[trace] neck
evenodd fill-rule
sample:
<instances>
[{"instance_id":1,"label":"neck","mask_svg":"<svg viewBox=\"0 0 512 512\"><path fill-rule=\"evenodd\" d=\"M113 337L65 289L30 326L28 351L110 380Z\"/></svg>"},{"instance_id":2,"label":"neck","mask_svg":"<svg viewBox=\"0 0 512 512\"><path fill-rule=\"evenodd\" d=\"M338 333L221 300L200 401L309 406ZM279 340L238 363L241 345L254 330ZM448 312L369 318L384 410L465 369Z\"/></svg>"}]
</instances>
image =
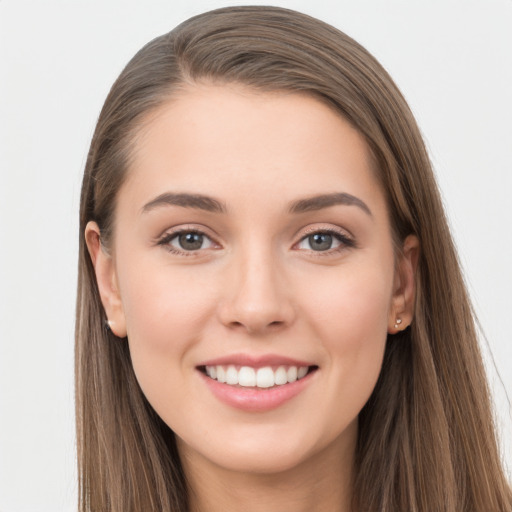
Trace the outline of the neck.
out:
<instances>
[{"instance_id":1,"label":"neck","mask_svg":"<svg viewBox=\"0 0 512 512\"><path fill-rule=\"evenodd\" d=\"M322 511L351 512L352 484L355 442L341 451L337 446L330 445L310 458L289 469L273 473L255 473L234 471L220 467L196 454L187 454L182 460L189 488L190 512L224 512L228 510L243 510L247 512L316 512Z\"/></svg>"}]
</instances>

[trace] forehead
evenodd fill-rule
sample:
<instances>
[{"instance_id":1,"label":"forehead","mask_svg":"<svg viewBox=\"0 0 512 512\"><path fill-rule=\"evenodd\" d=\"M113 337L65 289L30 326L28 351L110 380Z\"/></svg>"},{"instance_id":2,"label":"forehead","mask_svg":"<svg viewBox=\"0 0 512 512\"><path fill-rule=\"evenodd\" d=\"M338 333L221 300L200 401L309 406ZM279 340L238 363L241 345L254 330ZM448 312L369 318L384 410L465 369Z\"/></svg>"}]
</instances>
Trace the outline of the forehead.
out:
<instances>
[{"instance_id":1,"label":"forehead","mask_svg":"<svg viewBox=\"0 0 512 512\"><path fill-rule=\"evenodd\" d=\"M304 94L284 92L261 93L238 85L198 85L181 91L149 115L138 130L134 140L131 163L121 196L129 194L131 203L140 203L143 196L147 198L168 191L201 193L228 199L242 196L253 197L257 192L261 199L291 201L301 195L311 195L332 192L345 192L364 196L368 201L381 203L378 207L384 207L382 194L375 173L373 158L365 140L341 115L313 96Z\"/></svg>"}]
</instances>

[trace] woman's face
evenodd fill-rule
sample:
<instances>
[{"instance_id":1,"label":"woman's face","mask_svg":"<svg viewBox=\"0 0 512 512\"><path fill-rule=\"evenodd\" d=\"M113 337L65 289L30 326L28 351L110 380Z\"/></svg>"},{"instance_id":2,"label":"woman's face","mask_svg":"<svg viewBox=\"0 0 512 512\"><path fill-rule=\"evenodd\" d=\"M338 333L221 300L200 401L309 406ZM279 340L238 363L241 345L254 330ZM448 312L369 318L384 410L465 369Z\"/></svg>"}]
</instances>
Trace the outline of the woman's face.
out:
<instances>
[{"instance_id":1,"label":"woman's face","mask_svg":"<svg viewBox=\"0 0 512 512\"><path fill-rule=\"evenodd\" d=\"M261 94L236 86L196 86L174 98L152 115L138 133L128 178L119 192L115 215L115 231L110 256L98 249L96 225L88 225L87 238L95 266L105 309L116 335L127 336L135 372L143 392L156 411L176 434L181 455L186 461L197 461L232 470L262 473L290 469L328 452L351 458L355 444L358 414L370 395L380 372L387 332L395 332L395 318L401 317L405 326L410 318L407 299L411 264L407 255L396 261L385 199L372 170L372 160L364 139L342 118L312 96L282 93Z\"/></svg>"}]
</instances>

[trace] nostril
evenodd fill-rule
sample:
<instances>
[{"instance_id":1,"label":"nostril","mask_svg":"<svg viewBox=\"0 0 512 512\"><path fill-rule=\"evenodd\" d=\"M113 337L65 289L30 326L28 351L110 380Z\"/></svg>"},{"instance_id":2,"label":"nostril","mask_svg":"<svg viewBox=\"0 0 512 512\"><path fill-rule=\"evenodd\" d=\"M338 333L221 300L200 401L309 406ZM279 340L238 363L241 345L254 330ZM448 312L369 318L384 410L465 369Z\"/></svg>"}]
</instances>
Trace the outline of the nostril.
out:
<instances>
[{"instance_id":1,"label":"nostril","mask_svg":"<svg viewBox=\"0 0 512 512\"><path fill-rule=\"evenodd\" d=\"M231 322L230 322L229 326L233 328L245 328L243 323L238 321L233 321Z\"/></svg>"},{"instance_id":2,"label":"nostril","mask_svg":"<svg viewBox=\"0 0 512 512\"><path fill-rule=\"evenodd\" d=\"M276 330L282 327L286 322L280 321L273 321L269 323L252 321L247 321L246 323L238 321L233 321L229 323L228 327L237 330L242 329L250 334L256 334Z\"/></svg>"}]
</instances>

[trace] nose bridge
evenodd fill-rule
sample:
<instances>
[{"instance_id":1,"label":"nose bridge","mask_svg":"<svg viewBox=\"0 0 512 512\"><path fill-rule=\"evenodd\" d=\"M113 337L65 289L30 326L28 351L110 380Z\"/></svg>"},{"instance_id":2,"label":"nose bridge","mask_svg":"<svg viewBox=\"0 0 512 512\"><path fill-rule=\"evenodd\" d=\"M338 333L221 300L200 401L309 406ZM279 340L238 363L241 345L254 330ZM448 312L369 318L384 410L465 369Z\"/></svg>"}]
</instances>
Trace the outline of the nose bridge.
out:
<instances>
[{"instance_id":1,"label":"nose bridge","mask_svg":"<svg viewBox=\"0 0 512 512\"><path fill-rule=\"evenodd\" d=\"M245 242L233 256L233 260L227 273L226 297L223 306L223 323L232 326L242 326L251 333L260 332L268 328L290 323L293 316L293 309L286 284L284 270L280 259L273 249L268 239L263 243L255 237Z\"/></svg>"}]
</instances>

